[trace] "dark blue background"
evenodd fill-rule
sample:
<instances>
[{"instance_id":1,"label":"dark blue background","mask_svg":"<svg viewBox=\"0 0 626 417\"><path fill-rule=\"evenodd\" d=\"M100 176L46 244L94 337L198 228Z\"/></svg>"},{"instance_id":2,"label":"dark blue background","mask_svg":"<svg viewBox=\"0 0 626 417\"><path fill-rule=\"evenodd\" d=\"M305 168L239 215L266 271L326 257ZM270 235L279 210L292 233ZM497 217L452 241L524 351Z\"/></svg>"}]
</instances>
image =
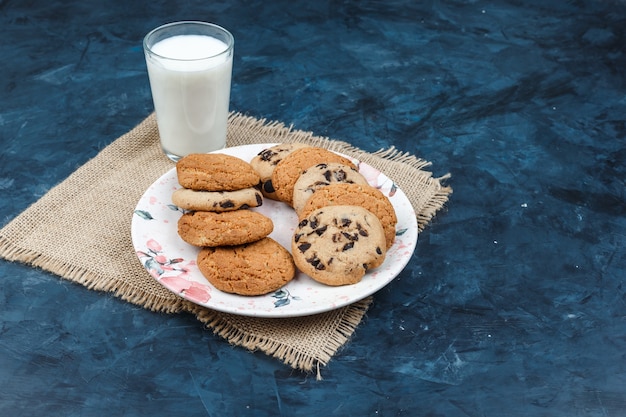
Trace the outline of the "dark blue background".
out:
<instances>
[{"instance_id":1,"label":"dark blue background","mask_svg":"<svg viewBox=\"0 0 626 417\"><path fill-rule=\"evenodd\" d=\"M23 265L0 261L0 415L127 416L313 416L613 416L626 414L626 300L624 282L626 263L626 4L613 0L530 1L199 1L4 1L0 1L0 226L8 222L116 138L143 120L153 110L141 43L144 33L165 22L189 19L211 21L230 28L236 39L231 109L351 143L369 151L393 146L431 161L435 177L451 172L454 195L420 239L413 260L400 276L380 292L354 337L323 370L321 382L266 356L230 346L190 316L156 314Z\"/></svg>"}]
</instances>

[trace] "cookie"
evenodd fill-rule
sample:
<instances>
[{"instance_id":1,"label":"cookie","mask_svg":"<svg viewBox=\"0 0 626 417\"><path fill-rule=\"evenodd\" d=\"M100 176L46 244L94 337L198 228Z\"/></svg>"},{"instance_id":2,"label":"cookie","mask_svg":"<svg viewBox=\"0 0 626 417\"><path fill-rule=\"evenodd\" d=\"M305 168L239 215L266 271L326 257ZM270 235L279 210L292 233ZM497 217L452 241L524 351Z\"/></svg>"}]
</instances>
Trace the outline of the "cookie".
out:
<instances>
[{"instance_id":1,"label":"cookie","mask_svg":"<svg viewBox=\"0 0 626 417\"><path fill-rule=\"evenodd\" d=\"M266 294L277 290L292 280L295 275L295 266L290 253L278 243L268 237L253 243L236 246L208 248L204 248L198 253L197 264L200 271L214 287L221 291L242 295L252 296Z\"/></svg>"},{"instance_id":2,"label":"cookie","mask_svg":"<svg viewBox=\"0 0 626 417\"><path fill-rule=\"evenodd\" d=\"M250 161L250 164L256 172L260 175L261 181L261 190L264 196L273 200L277 200L274 188L271 179L272 174L276 165L286 156L297 149L308 147L309 145L298 143L282 143L270 147L263 150Z\"/></svg>"},{"instance_id":3,"label":"cookie","mask_svg":"<svg viewBox=\"0 0 626 417\"><path fill-rule=\"evenodd\" d=\"M289 154L281 161L276 166L272 175L272 183L278 200L282 201L292 206L293 190L295 184L302 173L309 168L320 163L338 162L349 166L355 169L359 169L349 158L344 157L324 148L314 147L305 147L307 148L298 149Z\"/></svg>"},{"instance_id":4,"label":"cookie","mask_svg":"<svg viewBox=\"0 0 626 417\"><path fill-rule=\"evenodd\" d=\"M291 244L291 248L295 264L302 272L319 282L334 286L354 284L359 282L368 270L378 267L383 263L386 253L386 242L383 228L379 220L374 214L359 206L342 206L324 207L313 212L300 221L294 233Z\"/></svg>"},{"instance_id":5,"label":"cookie","mask_svg":"<svg viewBox=\"0 0 626 417\"><path fill-rule=\"evenodd\" d=\"M363 207L376 215L379 219L385 231L385 235L387 244L387 248L390 248L395 240L397 218L394 207L389 200L380 190L368 185L337 183L319 189L308 199L300 213L299 218L304 218L314 211L322 207L338 205L355 205Z\"/></svg>"},{"instance_id":6,"label":"cookie","mask_svg":"<svg viewBox=\"0 0 626 417\"><path fill-rule=\"evenodd\" d=\"M190 212L182 215L178 222L178 235L186 242L194 246L207 247L230 245L238 245L257 241L269 235L273 230L273 223L271 219L260 213L249 210L239 210L218 213L203 211Z\"/></svg>"},{"instance_id":7,"label":"cookie","mask_svg":"<svg viewBox=\"0 0 626 417\"><path fill-rule=\"evenodd\" d=\"M215 153L209 154L191 154L182 158L177 162L176 167L178 181L182 187L195 190L212 191L231 191L255 186L260 183L260 177L249 163L239 158L225 154Z\"/></svg>"},{"instance_id":8,"label":"cookie","mask_svg":"<svg viewBox=\"0 0 626 417\"><path fill-rule=\"evenodd\" d=\"M318 164L309 168L301 174L294 186L292 204L295 211L299 214L310 196L319 188L335 183L353 183L365 185L369 185L364 176L355 169L342 163L331 162Z\"/></svg>"},{"instance_id":9,"label":"cookie","mask_svg":"<svg viewBox=\"0 0 626 417\"><path fill-rule=\"evenodd\" d=\"M255 188L252 187L239 190L231 191L199 191L183 188L176 190L172 195L172 202L178 207L186 210L199 211L207 211L218 212L231 211L261 206L263 202L263 197L260 191Z\"/></svg>"}]
</instances>

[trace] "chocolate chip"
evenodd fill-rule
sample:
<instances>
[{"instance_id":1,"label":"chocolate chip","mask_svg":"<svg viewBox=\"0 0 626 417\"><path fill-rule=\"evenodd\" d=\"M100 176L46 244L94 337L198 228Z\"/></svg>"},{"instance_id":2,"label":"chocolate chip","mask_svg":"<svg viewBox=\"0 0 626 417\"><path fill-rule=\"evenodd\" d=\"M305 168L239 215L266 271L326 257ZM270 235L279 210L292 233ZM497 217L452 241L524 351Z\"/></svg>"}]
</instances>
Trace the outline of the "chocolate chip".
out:
<instances>
[{"instance_id":1,"label":"chocolate chip","mask_svg":"<svg viewBox=\"0 0 626 417\"><path fill-rule=\"evenodd\" d=\"M262 195L260 194L255 194L256 199L258 206L261 206L263 202Z\"/></svg>"},{"instance_id":2,"label":"chocolate chip","mask_svg":"<svg viewBox=\"0 0 626 417\"><path fill-rule=\"evenodd\" d=\"M220 203L220 207L225 208L233 208L235 205L233 201L231 200L227 200Z\"/></svg>"},{"instance_id":3,"label":"chocolate chip","mask_svg":"<svg viewBox=\"0 0 626 417\"><path fill-rule=\"evenodd\" d=\"M319 224L319 219L318 221L317 217L312 217L314 218L310 219L310 227L315 230L316 229L318 228Z\"/></svg>"},{"instance_id":4,"label":"chocolate chip","mask_svg":"<svg viewBox=\"0 0 626 417\"><path fill-rule=\"evenodd\" d=\"M380 255L384 254L383 253L383 252L380 247L377 247L376 249L376 253Z\"/></svg>"},{"instance_id":5,"label":"chocolate chip","mask_svg":"<svg viewBox=\"0 0 626 417\"><path fill-rule=\"evenodd\" d=\"M246 209L250 208L248 204L244 204L239 208L242 209Z\"/></svg>"},{"instance_id":6,"label":"chocolate chip","mask_svg":"<svg viewBox=\"0 0 626 417\"><path fill-rule=\"evenodd\" d=\"M294 242L297 243L298 243L298 242L303 235L302 233L298 233L300 234L295 234L294 237Z\"/></svg>"},{"instance_id":7,"label":"chocolate chip","mask_svg":"<svg viewBox=\"0 0 626 417\"><path fill-rule=\"evenodd\" d=\"M363 227L360 223L357 223L357 229L359 232L359 234L366 237L370 235L369 234L368 231L364 228Z\"/></svg>"},{"instance_id":8,"label":"chocolate chip","mask_svg":"<svg viewBox=\"0 0 626 417\"><path fill-rule=\"evenodd\" d=\"M335 172L335 177L338 182L342 182L346 180L347 175L345 171L341 169Z\"/></svg>"},{"instance_id":9,"label":"chocolate chip","mask_svg":"<svg viewBox=\"0 0 626 417\"><path fill-rule=\"evenodd\" d=\"M351 234L347 232L342 232L342 235L347 239L350 241L358 241L358 235L354 234Z\"/></svg>"},{"instance_id":10,"label":"chocolate chip","mask_svg":"<svg viewBox=\"0 0 626 417\"><path fill-rule=\"evenodd\" d=\"M305 227L308 223L308 219L303 219L298 225L299 228Z\"/></svg>"},{"instance_id":11,"label":"chocolate chip","mask_svg":"<svg viewBox=\"0 0 626 417\"><path fill-rule=\"evenodd\" d=\"M299 245L298 244L298 248L302 254L303 253L306 252L311 246L311 244L306 242Z\"/></svg>"},{"instance_id":12,"label":"chocolate chip","mask_svg":"<svg viewBox=\"0 0 626 417\"><path fill-rule=\"evenodd\" d=\"M267 193L274 193L275 191L271 179L266 181L262 184L263 190Z\"/></svg>"},{"instance_id":13,"label":"chocolate chip","mask_svg":"<svg viewBox=\"0 0 626 417\"><path fill-rule=\"evenodd\" d=\"M276 155L276 152L273 151L269 149L265 149L258 154L263 161L270 161L272 157Z\"/></svg>"},{"instance_id":14,"label":"chocolate chip","mask_svg":"<svg viewBox=\"0 0 626 417\"><path fill-rule=\"evenodd\" d=\"M325 225L320 228L318 228L315 232L318 236L322 236L326 231L327 229L327 225Z\"/></svg>"},{"instance_id":15,"label":"chocolate chip","mask_svg":"<svg viewBox=\"0 0 626 417\"><path fill-rule=\"evenodd\" d=\"M325 270L325 266L321 260L316 256L313 257L308 259L307 258L307 262L311 264L316 270Z\"/></svg>"},{"instance_id":16,"label":"chocolate chip","mask_svg":"<svg viewBox=\"0 0 626 417\"><path fill-rule=\"evenodd\" d=\"M347 218L342 218L341 221L341 226L343 227L347 227L351 225L352 224L352 220Z\"/></svg>"},{"instance_id":17,"label":"chocolate chip","mask_svg":"<svg viewBox=\"0 0 626 417\"><path fill-rule=\"evenodd\" d=\"M326 181L330 182L332 178L332 172L328 170L324 172L323 175L326 180Z\"/></svg>"},{"instance_id":18,"label":"chocolate chip","mask_svg":"<svg viewBox=\"0 0 626 417\"><path fill-rule=\"evenodd\" d=\"M343 246L342 251L344 252L353 248L354 246L354 242L351 242L347 243Z\"/></svg>"}]
</instances>

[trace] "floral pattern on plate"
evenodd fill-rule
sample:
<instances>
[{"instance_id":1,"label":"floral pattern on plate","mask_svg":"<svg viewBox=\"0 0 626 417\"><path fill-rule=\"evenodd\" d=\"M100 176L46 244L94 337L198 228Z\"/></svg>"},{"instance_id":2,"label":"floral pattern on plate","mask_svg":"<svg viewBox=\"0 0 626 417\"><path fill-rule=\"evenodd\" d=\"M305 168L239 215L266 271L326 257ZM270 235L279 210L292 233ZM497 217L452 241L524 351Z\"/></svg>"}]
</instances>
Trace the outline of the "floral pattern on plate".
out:
<instances>
[{"instance_id":1,"label":"floral pattern on plate","mask_svg":"<svg viewBox=\"0 0 626 417\"><path fill-rule=\"evenodd\" d=\"M140 199L133 213L131 231L133 243L138 259L151 276L169 290L194 303L219 311L240 315L264 317L293 317L320 313L342 307L371 295L392 281L404 268L412 256L417 242L418 232L414 210L406 196L393 181L374 168L362 162L355 161L370 184L388 196L396 211L398 221L394 245L389 249L384 264L367 273L360 283L347 286L333 287L318 283L299 271L293 281L275 292L261 296L251 297L225 293L216 289L206 280L197 267L196 260L199 249L184 242L177 234L177 222L183 211L171 203L171 194L179 188L175 168L164 174L148 188ZM275 229L270 236L290 251L291 238L297 224L297 217L292 208L283 203L265 198L262 206L253 209L273 219ZM256 144L229 148L218 151L249 161L262 150L274 144Z\"/></svg>"}]
</instances>

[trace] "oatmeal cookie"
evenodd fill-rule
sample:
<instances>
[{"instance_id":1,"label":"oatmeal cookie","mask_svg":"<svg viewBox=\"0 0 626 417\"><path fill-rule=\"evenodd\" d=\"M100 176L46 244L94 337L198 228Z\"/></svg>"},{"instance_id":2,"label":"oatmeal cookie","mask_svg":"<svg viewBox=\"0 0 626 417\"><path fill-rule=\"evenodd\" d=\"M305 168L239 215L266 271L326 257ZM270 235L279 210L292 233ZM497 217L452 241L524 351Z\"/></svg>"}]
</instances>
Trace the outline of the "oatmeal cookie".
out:
<instances>
[{"instance_id":1,"label":"oatmeal cookie","mask_svg":"<svg viewBox=\"0 0 626 417\"><path fill-rule=\"evenodd\" d=\"M292 280L295 275L295 266L291 255L283 246L268 237L249 244L225 247L203 248L199 253L197 259L198 268L211 284L219 290L225 292L248 296L263 295L277 290Z\"/></svg>"},{"instance_id":2,"label":"oatmeal cookie","mask_svg":"<svg viewBox=\"0 0 626 417\"><path fill-rule=\"evenodd\" d=\"M178 222L178 235L186 242L194 246L207 247L238 245L257 241L269 235L273 230L273 220L260 213L249 210L238 210L217 213L204 211L189 212L182 215Z\"/></svg>"},{"instance_id":3,"label":"oatmeal cookie","mask_svg":"<svg viewBox=\"0 0 626 417\"><path fill-rule=\"evenodd\" d=\"M177 177L181 186L188 189L208 191L230 191L257 186L260 182L260 176L252 167L249 163L239 158L225 154L215 153L210 153L206 154L191 154L184 157L179 160L176 165Z\"/></svg>"}]
</instances>

